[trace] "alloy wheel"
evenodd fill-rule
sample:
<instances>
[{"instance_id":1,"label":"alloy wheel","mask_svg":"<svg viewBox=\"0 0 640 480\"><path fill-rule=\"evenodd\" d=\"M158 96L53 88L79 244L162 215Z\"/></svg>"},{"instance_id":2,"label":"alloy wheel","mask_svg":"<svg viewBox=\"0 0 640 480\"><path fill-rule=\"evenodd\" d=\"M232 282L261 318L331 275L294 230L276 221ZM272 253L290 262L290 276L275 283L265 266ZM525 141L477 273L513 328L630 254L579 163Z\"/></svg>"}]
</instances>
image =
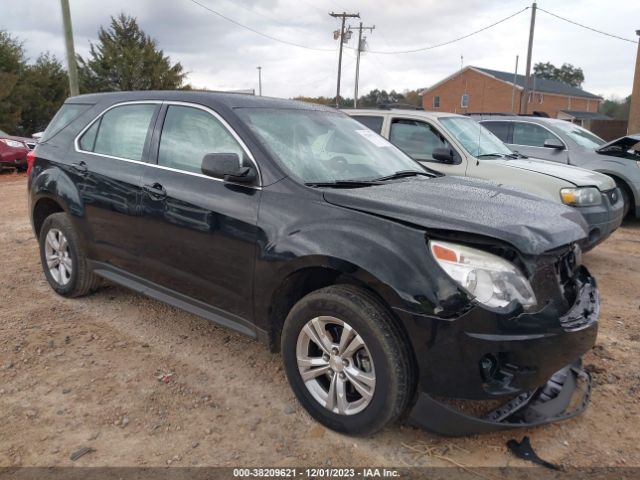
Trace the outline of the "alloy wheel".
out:
<instances>
[{"instance_id":1,"label":"alloy wheel","mask_svg":"<svg viewBox=\"0 0 640 480\"><path fill-rule=\"evenodd\" d=\"M71 279L73 268L73 263L70 254L68 241L64 234L59 230L54 228L48 231L45 240L45 255L48 269L51 276L59 285L67 285Z\"/></svg>"},{"instance_id":2,"label":"alloy wheel","mask_svg":"<svg viewBox=\"0 0 640 480\"><path fill-rule=\"evenodd\" d=\"M375 389L376 381L373 359L363 339L347 322L331 316L318 316L307 322L298 335L296 354L299 372L306 387L316 401L334 413L342 415L354 415L364 410L372 400Z\"/></svg>"}]
</instances>

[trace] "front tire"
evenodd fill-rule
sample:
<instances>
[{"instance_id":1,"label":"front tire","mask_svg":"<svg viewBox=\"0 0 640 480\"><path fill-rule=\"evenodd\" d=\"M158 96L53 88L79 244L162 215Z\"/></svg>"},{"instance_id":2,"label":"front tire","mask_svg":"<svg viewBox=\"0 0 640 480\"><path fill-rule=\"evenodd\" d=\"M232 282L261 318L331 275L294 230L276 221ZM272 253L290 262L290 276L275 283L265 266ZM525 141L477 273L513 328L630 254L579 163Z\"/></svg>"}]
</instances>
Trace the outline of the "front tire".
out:
<instances>
[{"instance_id":1,"label":"front tire","mask_svg":"<svg viewBox=\"0 0 640 480\"><path fill-rule=\"evenodd\" d=\"M59 294L66 297L77 297L85 295L93 291L99 286L100 278L91 272L87 264L85 253L78 237L66 213L54 213L45 219L40 230L39 240L41 261L45 276L51 288Z\"/></svg>"},{"instance_id":2,"label":"front tire","mask_svg":"<svg viewBox=\"0 0 640 480\"><path fill-rule=\"evenodd\" d=\"M346 285L337 285L315 291L302 298L290 311L283 328L281 347L286 375L297 398L313 418L329 428L343 433L364 435L374 433L394 421L406 410L414 390L414 370L409 348L387 308L375 297L364 289Z\"/></svg>"}]
</instances>

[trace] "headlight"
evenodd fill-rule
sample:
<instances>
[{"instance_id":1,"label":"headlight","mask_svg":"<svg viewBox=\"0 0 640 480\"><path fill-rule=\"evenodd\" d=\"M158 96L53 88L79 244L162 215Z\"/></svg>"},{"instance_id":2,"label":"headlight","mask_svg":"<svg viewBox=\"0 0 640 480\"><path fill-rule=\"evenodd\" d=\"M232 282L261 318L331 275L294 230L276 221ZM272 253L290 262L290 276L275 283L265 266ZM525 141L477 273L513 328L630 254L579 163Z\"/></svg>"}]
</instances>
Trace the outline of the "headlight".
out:
<instances>
[{"instance_id":1,"label":"headlight","mask_svg":"<svg viewBox=\"0 0 640 480\"><path fill-rule=\"evenodd\" d=\"M536 299L529 282L520 272L517 267L500 257L483 251L457 244L439 241L430 241L429 245L434 258L447 274L479 302L491 307L503 307L515 300L521 303L525 307L530 307L536 305Z\"/></svg>"},{"instance_id":2,"label":"headlight","mask_svg":"<svg viewBox=\"0 0 640 480\"><path fill-rule=\"evenodd\" d=\"M27 148L24 143L10 139L0 139L0 141L1 141L10 147L15 148Z\"/></svg>"},{"instance_id":3,"label":"headlight","mask_svg":"<svg viewBox=\"0 0 640 480\"><path fill-rule=\"evenodd\" d=\"M573 206L593 206L601 204L602 200L600 191L594 187L582 187L580 188L569 188L561 189L560 193L563 203Z\"/></svg>"}]
</instances>

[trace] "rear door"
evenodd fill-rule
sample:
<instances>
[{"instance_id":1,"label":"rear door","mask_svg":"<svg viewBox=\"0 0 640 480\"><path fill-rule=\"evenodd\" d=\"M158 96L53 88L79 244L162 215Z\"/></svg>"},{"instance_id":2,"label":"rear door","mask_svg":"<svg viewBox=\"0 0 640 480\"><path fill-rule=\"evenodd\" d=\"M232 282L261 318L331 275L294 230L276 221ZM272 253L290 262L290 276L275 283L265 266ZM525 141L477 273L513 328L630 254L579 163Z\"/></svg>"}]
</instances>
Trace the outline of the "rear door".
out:
<instances>
[{"instance_id":1,"label":"rear door","mask_svg":"<svg viewBox=\"0 0 640 480\"><path fill-rule=\"evenodd\" d=\"M80 133L76 139L74 151L70 153L69 172L79 190L85 210L83 226L90 250L90 258L134 273L138 272L140 250L139 221L142 167L148 159L152 127L160 108L160 102L132 102L113 106L105 110Z\"/></svg>"},{"instance_id":2,"label":"rear door","mask_svg":"<svg viewBox=\"0 0 640 480\"><path fill-rule=\"evenodd\" d=\"M153 141L155 163L145 166L142 181L144 192L142 199L143 228L145 243L143 254L145 278L174 292L215 307L227 313L227 317L238 322L253 317L252 307L253 275L257 235L256 225L261 189L259 180L255 185L234 184L202 174L201 163L204 156L211 153L237 153L242 162L256 165L250 153L237 135L217 113L200 105L166 103L163 107Z\"/></svg>"},{"instance_id":3,"label":"rear door","mask_svg":"<svg viewBox=\"0 0 640 480\"><path fill-rule=\"evenodd\" d=\"M415 160L420 162L432 169L448 175L457 175L464 176L466 169L466 161L446 139L438 129L430 123L416 119L393 117L389 127L389 141ZM433 152L436 148L449 150L454 156L453 163L447 163L433 158Z\"/></svg>"}]
</instances>

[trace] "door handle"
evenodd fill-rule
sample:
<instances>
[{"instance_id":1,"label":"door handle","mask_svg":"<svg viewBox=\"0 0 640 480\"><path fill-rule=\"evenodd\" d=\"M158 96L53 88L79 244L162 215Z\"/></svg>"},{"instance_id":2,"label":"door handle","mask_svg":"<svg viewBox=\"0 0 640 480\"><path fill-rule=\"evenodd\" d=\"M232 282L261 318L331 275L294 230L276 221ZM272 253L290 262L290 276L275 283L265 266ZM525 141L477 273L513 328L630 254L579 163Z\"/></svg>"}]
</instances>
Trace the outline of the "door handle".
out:
<instances>
[{"instance_id":1,"label":"door handle","mask_svg":"<svg viewBox=\"0 0 640 480\"><path fill-rule=\"evenodd\" d=\"M160 200L167 197L167 193L163 186L157 182L153 184L147 184L143 185L143 190L149 194L152 198Z\"/></svg>"},{"instance_id":2,"label":"door handle","mask_svg":"<svg viewBox=\"0 0 640 480\"><path fill-rule=\"evenodd\" d=\"M81 173L86 173L88 172L88 168L85 162L81 161L77 163L72 163L71 166L73 169Z\"/></svg>"}]
</instances>

